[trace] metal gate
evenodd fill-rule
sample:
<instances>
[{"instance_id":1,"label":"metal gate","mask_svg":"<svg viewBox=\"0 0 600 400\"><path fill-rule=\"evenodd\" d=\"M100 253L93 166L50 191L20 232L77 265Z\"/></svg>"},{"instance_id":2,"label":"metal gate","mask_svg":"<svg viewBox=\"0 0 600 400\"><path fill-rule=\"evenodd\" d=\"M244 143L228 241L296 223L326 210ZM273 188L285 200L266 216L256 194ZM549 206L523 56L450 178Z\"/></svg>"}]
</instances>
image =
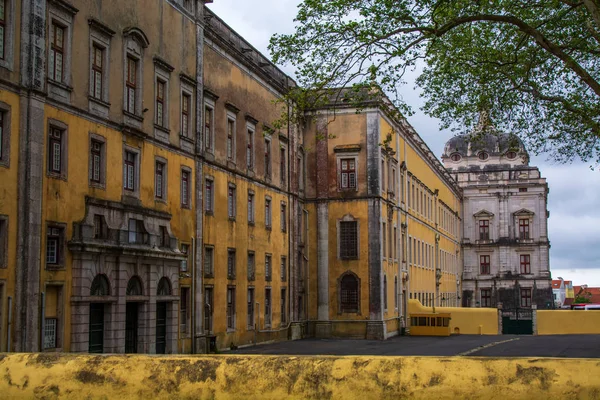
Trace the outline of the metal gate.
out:
<instances>
[{"instance_id":1,"label":"metal gate","mask_svg":"<svg viewBox=\"0 0 600 400\"><path fill-rule=\"evenodd\" d=\"M502 310L502 334L528 335L533 335L533 311L530 309L518 308L516 309Z\"/></svg>"},{"instance_id":2,"label":"metal gate","mask_svg":"<svg viewBox=\"0 0 600 400\"><path fill-rule=\"evenodd\" d=\"M104 311L105 303L90 303L89 326L89 353L103 353L104 325Z\"/></svg>"},{"instance_id":3,"label":"metal gate","mask_svg":"<svg viewBox=\"0 0 600 400\"><path fill-rule=\"evenodd\" d=\"M157 309L156 314L156 354L166 354L166 345L167 311L167 302L156 302Z\"/></svg>"},{"instance_id":4,"label":"metal gate","mask_svg":"<svg viewBox=\"0 0 600 400\"><path fill-rule=\"evenodd\" d=\"M132 302L128 302L126 305L126 323L125 346L125 353L138 353L138 303Z\"/></svg>"}]
</instances>

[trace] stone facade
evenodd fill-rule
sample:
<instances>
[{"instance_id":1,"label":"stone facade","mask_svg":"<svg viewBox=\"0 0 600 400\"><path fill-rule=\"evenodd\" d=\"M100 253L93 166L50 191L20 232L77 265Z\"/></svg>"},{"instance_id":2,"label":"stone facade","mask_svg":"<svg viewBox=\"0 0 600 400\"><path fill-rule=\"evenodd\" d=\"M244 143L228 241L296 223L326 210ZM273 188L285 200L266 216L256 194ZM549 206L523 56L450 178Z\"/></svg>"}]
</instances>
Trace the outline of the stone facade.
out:
<instances>
[{"instance_id":1,"label":"stone facade","mask_svg":"<svg viewBox=\"0 0 600 400\"><path fill-rule=\"evenodd\" d=\"M548 186L538 168L529 165L529 157L521 141L512 135L495 132L492 126L488 125L485 132L480 126L472 135L454 137L446 144L442 160L445 166L463 190L463 212L462 239L464 268L462 279L462 305L466 307L495 307L501 302L503 309L529 308L534 304L540 309L552 308L553 304L549 263L549 246L547 220L549 213L547 209Z\"/></svg>"}]
</instances>

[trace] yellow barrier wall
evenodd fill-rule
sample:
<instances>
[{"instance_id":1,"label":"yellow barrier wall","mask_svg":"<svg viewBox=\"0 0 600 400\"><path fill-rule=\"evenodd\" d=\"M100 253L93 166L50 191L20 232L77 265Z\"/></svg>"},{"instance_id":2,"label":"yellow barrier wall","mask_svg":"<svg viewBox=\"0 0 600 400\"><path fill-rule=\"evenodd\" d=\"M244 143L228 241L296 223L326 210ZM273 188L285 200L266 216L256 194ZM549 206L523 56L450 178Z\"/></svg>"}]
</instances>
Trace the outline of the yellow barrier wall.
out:
<instances>
[{"instance_id":1,"label":"yellow barrier wall","mask_svg":"<svg viewBox=\"0 0 600 400\"><path fill-rule=\"evenodd\" d=\"M459 398L480 399L595 398L600 391L600 362L589 359L498 359L451 357L444 358L422 357L341 357L237 356L97 356L95 355L55 354L18 354L4 355L0 361L0 392L3 398L55 398L74 399L91 398L128 399L147 398L158 399L193 398L241 399L250 398L274 399L293 398L395 399L402 398L427 399L452 399Z\"/></svg>"},{"instance_id":2,"label":"yellow barrier wall","mask_svg":"<svg viewBox=\"0 0 600 400\"><path fill-rule=\"evenodd\" d=\"M572 334L600 334L600 311L591 311L553 310L537 310L537 335Z\"/></svg>"},{"instance_id":3,"label":"yellow barrier wall","mask_svg":"<svg viewBox=\"0 0 600 400\"><path fill-rule=\"evenodd\" d=\"M449 307L436 307L436 313L447 313L451 314L450 326L451 334L459 333L460 334L473 334L494 335L498 335L498 310L491 308L471 308ZM408 306L409 314L431 313L434 308L423 306L418 300L410 299Z\"/></svg>"}]
</instances>

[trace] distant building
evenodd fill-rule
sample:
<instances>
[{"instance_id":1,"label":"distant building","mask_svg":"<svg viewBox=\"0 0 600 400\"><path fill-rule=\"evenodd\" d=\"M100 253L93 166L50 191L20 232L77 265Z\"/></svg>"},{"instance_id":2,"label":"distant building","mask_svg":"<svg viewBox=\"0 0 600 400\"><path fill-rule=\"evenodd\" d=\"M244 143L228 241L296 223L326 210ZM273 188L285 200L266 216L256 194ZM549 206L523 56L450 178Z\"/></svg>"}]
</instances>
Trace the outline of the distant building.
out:
<instances>
[{"instance_id":1,"label":"distant building","mask_svg":"<svg viewBox=\"0 0 600 400\"><path fill-rule=\"evenodd\" d=\"M552 280L552 287L553 297L554 303L556 308L561 308L565 303L566 298L565 281L561 278L556 280Z\"/></svg>"},{"instance_id":2,"label":"distant building","mask_svg":"<svg viewBox=\"0 0 600 400\"><path fill-rule=\"evenodd\" d=\"M464 262L462 292L462 305L466 307L496 307L500 302L505 309L528 308L535 304L539 308L551 308L553 299L549 266L549 243L547 228L548 211L547 206L548 185L537 167L529 166L529 156L523 144L516 136L495 131L484 114L478 128L470 135L456 136L447 142L442 159L444 165L457 181L463 192L463 246Z\"/></svg>"}]
</instances>

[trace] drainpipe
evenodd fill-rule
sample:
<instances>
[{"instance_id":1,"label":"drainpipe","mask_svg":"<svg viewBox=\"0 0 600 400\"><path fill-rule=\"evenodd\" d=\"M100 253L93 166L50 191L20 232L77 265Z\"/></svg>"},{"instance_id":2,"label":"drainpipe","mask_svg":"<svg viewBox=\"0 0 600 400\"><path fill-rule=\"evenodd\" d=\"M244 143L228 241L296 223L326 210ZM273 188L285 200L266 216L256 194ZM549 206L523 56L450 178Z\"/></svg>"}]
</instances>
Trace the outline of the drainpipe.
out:
<instances>
[{"instance_id":1,"label":"drainpipe","mask_svg":"<svg viewBox=\"0 0 600 400\"><path fill-rule=\"evenodd\" d=\"M191 236L192 258L192 280L190 294L190 303L191 321L190 321L192 329L191 336L192 337L191 350L192 354L196 354L196 318L195 314L196 304L195 300L196 286L195 278L196 272L196 256L197 252L195 244L195 238ZM189 260L189 254L188 257Z\"/></svg>"}]
</instances>

